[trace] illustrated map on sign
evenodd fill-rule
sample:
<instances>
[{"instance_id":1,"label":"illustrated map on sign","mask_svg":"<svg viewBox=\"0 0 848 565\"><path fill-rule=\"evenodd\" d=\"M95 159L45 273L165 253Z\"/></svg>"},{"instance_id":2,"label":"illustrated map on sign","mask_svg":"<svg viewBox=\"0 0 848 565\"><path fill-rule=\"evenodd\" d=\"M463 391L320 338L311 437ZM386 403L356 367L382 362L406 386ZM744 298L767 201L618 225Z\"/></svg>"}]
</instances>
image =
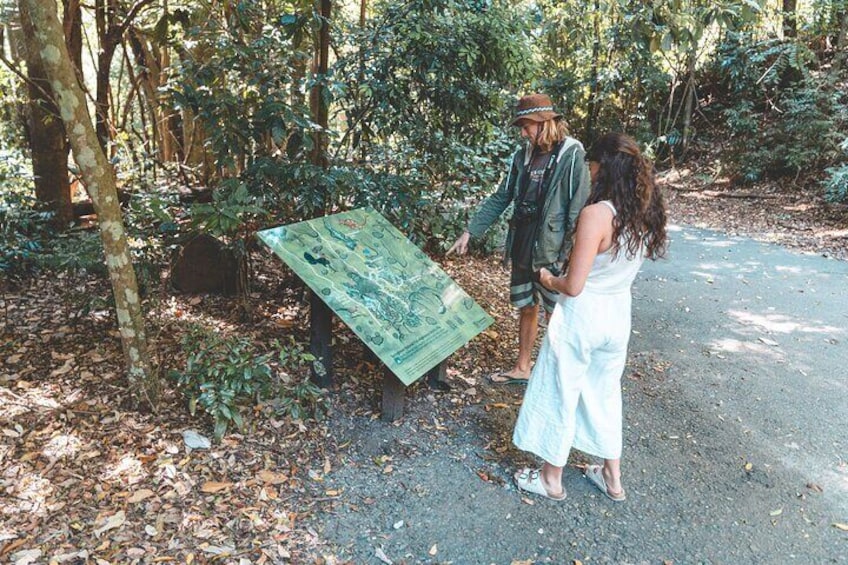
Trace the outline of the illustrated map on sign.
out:
<instances>
[{"instance_id":1,"label":"illustrated map on sign","mask_svg":"<svg viewBox=\"0 0 848 565\"><path fill-rule=\"evenodd\" d=\"M357 335L405 385L409 385L489 326L494 320L440 268L375 210L364 208L257 232L258 237L288 265Z\"/></svg>"}]
</instances>

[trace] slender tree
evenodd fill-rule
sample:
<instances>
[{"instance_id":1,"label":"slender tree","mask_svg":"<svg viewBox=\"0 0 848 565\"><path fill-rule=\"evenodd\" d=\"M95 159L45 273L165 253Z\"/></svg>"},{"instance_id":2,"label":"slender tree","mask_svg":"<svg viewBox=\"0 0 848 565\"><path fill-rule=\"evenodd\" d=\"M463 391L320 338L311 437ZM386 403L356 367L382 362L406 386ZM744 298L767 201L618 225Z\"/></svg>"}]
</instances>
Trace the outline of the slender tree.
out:
<instances>
[{"instance_id":1,"label":"slender tree","mask_svg":"<svg viewBox=\"0 0 848 565\"><path fill-rule=\"evenodd\" d=\"M156 388L150 368L144 324L136 277L134 272L118 200L114 172L100 147L84 95L71 62L57 15L57 7L54 0L20 0L21 12L27 14L32 26L33 35L62 120L69 135L70 144L84 183L95 207L115 302L119 330L131 385L134 390L144 393L149 401L155 402Z\"/></svg>"},{"instance_id":2,"label":"slender tree","mask_svg":"<svg viewBox=\"0 0 848 565\"><path fill-rule=\"evenodd\" d=\"M152 0L137 0L126 12L122 17L123 8L118 0L95 0L95 21L97 30L99 45L97 56L96 85L96 129L102 148L107 149L112 137L110 123L110 89L111 67L116 50L120 46L123 35L142 9L152 2Z\"/></svg>"}]
</instances>

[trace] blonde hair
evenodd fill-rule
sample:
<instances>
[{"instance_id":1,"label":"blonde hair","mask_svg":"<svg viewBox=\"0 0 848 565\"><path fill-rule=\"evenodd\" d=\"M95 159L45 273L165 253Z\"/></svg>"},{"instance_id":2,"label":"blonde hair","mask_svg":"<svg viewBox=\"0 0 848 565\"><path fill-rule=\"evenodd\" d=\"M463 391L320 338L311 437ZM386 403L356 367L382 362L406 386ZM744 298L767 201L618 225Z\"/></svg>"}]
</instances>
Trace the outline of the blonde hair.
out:
<instances>
[{"instance_id":1,"label":"blonde hair","mask_svg":"<svg viewBox=\"0 0 848 565\"><path fill-rule=\"evenodd\" d=\"M563 118L551 119L540 123L540 127L536 138L533 142L534 146L538 148L541 152L546 153L551 151L555 145L565 139L569 132L567 124Z\"/></svg>"}]
</instances>

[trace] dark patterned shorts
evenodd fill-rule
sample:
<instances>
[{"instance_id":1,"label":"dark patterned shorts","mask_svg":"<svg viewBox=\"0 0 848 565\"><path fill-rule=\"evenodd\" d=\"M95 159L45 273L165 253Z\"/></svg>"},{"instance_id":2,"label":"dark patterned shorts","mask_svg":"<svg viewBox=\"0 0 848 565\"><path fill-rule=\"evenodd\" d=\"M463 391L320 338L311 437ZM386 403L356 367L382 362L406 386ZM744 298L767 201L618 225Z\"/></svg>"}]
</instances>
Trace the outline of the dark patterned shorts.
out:
<instances>
[{"instance_id":1,"label":"dark patterned shorts","mask_svg":"<svg viewBox=\"0 0 848 565\"><path fill-rule=\"evenodd\" d=\"M534 281L533 272L529 270L518 268L513 265L510 283L510 301L512 305L518 308L522 308L528 306L538 304L540 299L545 310L548 314L552 313L556 302L557 293L546 288L541 283ZM554 275L558 275L559 271L555 266L549 266L548 268Z\"/></svg>"}]
</instances>

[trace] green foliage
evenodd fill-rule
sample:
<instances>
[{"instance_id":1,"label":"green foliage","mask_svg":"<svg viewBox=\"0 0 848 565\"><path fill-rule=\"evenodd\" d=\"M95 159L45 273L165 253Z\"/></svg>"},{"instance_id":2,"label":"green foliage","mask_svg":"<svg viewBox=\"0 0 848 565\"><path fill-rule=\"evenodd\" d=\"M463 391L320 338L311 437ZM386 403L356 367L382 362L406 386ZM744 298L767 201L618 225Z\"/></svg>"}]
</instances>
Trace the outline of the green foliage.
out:
<instances>
[{"instance_id":1,"label":"green foliage","mask_svg":"<svg viewBox=\"0 0 848 565\"><path fill-rule=\"evenodd\" d=\"M810 71L816 64L815 54L808 48L798 42L774 39L755 40L750 33L742 33L730 32L717 50L712 77L718 84L720 95L734 101L750 101L756 111L767 112L775 110L775 97L780 95L782 89L799 85L810 75Z\"/></svg>"},{"instance_id":2,"label":"green foliage","mask_svg":"<svg viewBox=\"0 0 848 565\"><path fill-rule=\"evenodd\" d=\"M279 367L279 386L275 395L267 400L264 404L277 414L290 416L295 419L304 419L311 416L321 419L324 415L324 407L322 403L322 390L310 380L310 371L316 358L291 338L285 346L275 342L277 352L276 361Z\"/></svg>"},{"instance_id":3,"label":"green foliage","mask_svg":"<svg viewBox=\"0 0 848 565\"><path fill-rule=\"evenodd\" d=\"M26 95L19 79L3 65L0 65L0 150L5 151L9 148L20 147L23 136L23 128L24 116L21 111ZM0 21L4 21L4 17L17 18L5 5L0 5Z\"/></svg>"},{"instance_id":4,"label":"green foliage","mask_svg":"<svg viewBox=\"0 0 848 565\"><path fill-rule=\"evenodd\" d=\"M88 273L103 277L108 275L103 253L102 244L98 231L76 229L57 234L50 242L39 262L40 266L49 270L59 272L64 272L74 275L80 275Z\"/></svg>"},{"instance_id":5,"label":"green foliage","mask_svg":"<svg viewBox=\"0 0 848 565\"><path fill-rule=\"evenodd\" d=\"M320 390L308 380L308 366L314 358L293 342L283 346L277 345L276 362L280 369L276 376L272 364L275 357L272 353L259 354L249 340L243 337L221 337L217 333L194 326L182 337L182 347L186 355L186 365L183 371L173 370L169 373L188 400L190 414L195 415L198 407L213 418L215 438L220 439L232 425L244 431L246 408L265 400L277 411L297 419L313 414L320 417Z\"/></svg>"},{"instance_id":6,"label":"green foliage","mask_svg":"<svg viewBox=\"0 0 848 565\"><path fill-rule=\"evenodd\" d=\"M225 179L213 193L213 202L197 204L191 208L191 218L196 228L216 236L231 236L237 234L245 224L255 220L263 219L268 216L268 211L261 206L262 198L251 196L247 185L237 179Z\"/></svg>"},{"instance_id":7,"label":"green foliage","mask_svg":"<svg viewBox=\"0 0 848 565\"><path fill-rule=\"evenodd\" d=\"M312 128L306 108L291 105L291 93L301 78L292 74L305 54L297 51L284 25L271 19L271 23L260 23L268 20L261 3L248 1L239 4L239 17L224 21L224 16L207 12L185 30L184 44L191 45L192 51L181 58L168 88L176 106L189 108L200 120L208 137L208 149L214 154L216 166L232 173L250 168L256 158L287 149L290 141L308 150L309 137L303 134Z\"/></svg>"},{"instance_id":8,"label":"green foliage","mask_svg":"<svg viewBox=\"0 0 848 565\"><path fill-rule=\"evenodd\" d=\"M718 100L713 111L718 111L729 127L732 152L728 156L742 180L750 182L764 178L798 174L803 171L812 172L834 163L840 155L839 144L848 132L848 95L828 83L828 79L815 70L816 60L813 53L801 44L770 39L752 43L746 34L731 34L718 52L715 73L723 89L717 92Z\"/></svg>"},{"instance_id":9,"label":"green foliage","mask_svg":"<svg viewBox=\"0 0 848 565\"><path fill-rule=\"evenodd\" d=\"M505 1L453 0L414 0L406 3L382 2L374 6L377 13L363 28L347 28L346 44L332 73L340 85L337 101L345 119L346 130L339 142L339 158L348 164L349 171L339 179L360 181L348 186L354 203L368 203L385 214L420 245L436 248L460 229L462 222L456 213L478 199L481 192L490 193L503 169L502 162L516 145L503 133L515 99L505 91L524 84L533 74L533 60L522 12Z\"/></svg>"},{"instance_id":10,"label":"green foliage","mask_svg":"<svg viewBox=\"0 0 848 565\"><path fill-rule=\"evenodd\" d=\"M184 52L166 89L176 108L191 110L206 137L206 149L213 155L216 174L213 202L195 205L191 212L193 224L215 235L237 236L252 230L272 212L280 219L294 220L295 212L282 197L295 184L298 195L312 189L298 204L306 217L324 209L324 202L318 193L319 182L298 183L312 145L312 133L315 129L301 93L306 85L306 69L309 58L308 45L301 45L311 19L301 14L279 14L268 17L263 3L248 0L239 4L236 11L215 12L214 7L195 13L193 22L185 27L177 43Z\"/></svg>"},{"instance_id":11,"label":"green foliage","mask_svg":"<svg viewBox=\"0 0 848 565\"><path fill-rule=\"evenodd\" d=\"M842 162L837 166L826 169L827 177L824 182L827 199L833 202L843 202L848 201L848 136L839 144L842 151Z\"/></svg>"},{"instance_id":12,"label":"green foliage","mask_svg":"<svg viewBox=\"0 0 848 565\"><path fill-rule=\"evenodd\" d=\"M37 268L38 259L43 250L45 240L51 235L50 222L53 214L38 210L29 185L32 181L31 173L22 153L11 150L0 150L0 277L16 282Z\"/></svg>"}]
</instances>

